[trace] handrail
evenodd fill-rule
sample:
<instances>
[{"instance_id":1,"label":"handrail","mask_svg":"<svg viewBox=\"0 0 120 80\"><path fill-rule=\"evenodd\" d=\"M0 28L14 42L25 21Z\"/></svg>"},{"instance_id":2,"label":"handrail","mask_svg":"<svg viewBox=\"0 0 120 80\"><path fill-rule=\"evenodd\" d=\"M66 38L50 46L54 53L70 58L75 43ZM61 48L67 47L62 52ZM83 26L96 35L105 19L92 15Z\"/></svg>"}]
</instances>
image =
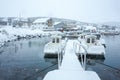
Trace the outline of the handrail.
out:
<instances>
[{"instance_id":1,"label":"handrail","mask_svg":"<svg viewBox=\"0 0 120 80\"><path fill-rule=\"evenodd\" d=\"M58 69L60 69L61 61L61 53L59 48L58 50Z\"/></svg>"},{"instance_id":2,"label":"handrail","mask_svg":"<svg viewBox=\"0 0 120 80\"><path fill-rule=\"evenodd\" d=\"M77 50L77 45L78 47L79 51L78 49L78 54L80 54L81 58L81 64L84 70L85 70L86 66L86 57L87 51L85 47L79 43L75 42L77 43L73 43L73 47L76 54L77 53L76 48ZM85 52L83 53L80 52L81 48L83 48ZM84 59L83 57L84 55Z\"/></svg>"},{"instance_id":3,"label":"handrail","mask_svg":"<svg viewBox=\"0 0 120 80\"><path fill-rule=\"evenodd\" d=\"M63 56L65 52L66 42L67 44L67 38L65 41L65 46L61 47L60 45L60 48L58 50L58 68L59 70L62 62L62 60Z\"/></svg>"}]
</instances>

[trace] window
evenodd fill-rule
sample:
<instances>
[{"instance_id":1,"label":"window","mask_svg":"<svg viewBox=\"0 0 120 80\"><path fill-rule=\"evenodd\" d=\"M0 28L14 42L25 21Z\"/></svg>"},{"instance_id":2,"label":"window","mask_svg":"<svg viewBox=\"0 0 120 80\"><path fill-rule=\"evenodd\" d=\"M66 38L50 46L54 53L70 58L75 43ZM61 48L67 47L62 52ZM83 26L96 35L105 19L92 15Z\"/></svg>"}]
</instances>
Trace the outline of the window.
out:
<instances>
[{"instance_id":1,"label":"window","mask_svg":"<svg viewBox=\"0 0 120 80\"><path fill-rule=\"evenodd\" d=\"M88 38L87 41L87 43L90 43L90 38Z\"/></svg>"},{"instance_id":2,"label":"window","mask_svg":"<svg viewBox=\"0 0 120 80\"><path fill-rule=\"evenodd\" d=\"M93 39L92 37L92 43L96 42L95 41L94 37Z\"/></svg>"},{"instance_id":3,"label":"window","mask_svg":"<svg viewBox=\"0 0 120 80\"><path fill-rule=\"evenodd\" d=\"M55 38L53 38L52 43L55 43Z\"/></svg>"},{"instance_id":4,"label":"window","mask_svg":"<svg viewBox=\"0 0 120 80\"><path fill-rule=\"evenodd\" d=\"M100 39L101 35L96 35L98 40Z\"/></svg>"},{"instance_id":5,"label":"window","mask_svg":"<svg viewBox=\"0 0 120 80\"><path fill-rule=\"evenodd\" d=\"M59 43L59 39L58 37L56 42Z\"/></svg>"},{"instance_id":6,"label":"window","mask_svg":"<svg viewBox=\"0 0 120 80\"><path fill-rule=\"evenodd\" d=\"M81 39L83 39L83 36L81 36Z\"/></svg>"}]
</instances>

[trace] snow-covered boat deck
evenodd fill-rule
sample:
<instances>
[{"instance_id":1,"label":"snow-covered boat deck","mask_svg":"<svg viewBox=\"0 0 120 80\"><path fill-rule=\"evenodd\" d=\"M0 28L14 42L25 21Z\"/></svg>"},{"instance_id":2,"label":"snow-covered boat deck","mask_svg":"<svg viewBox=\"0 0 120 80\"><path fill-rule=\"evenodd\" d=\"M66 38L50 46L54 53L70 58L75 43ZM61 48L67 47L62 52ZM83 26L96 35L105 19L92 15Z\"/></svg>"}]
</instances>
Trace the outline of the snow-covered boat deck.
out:
<instances>
[{"instance_id":1,"label":"snow-covered boat deck","mask_svg":"<svg viewBox=\"0 0 120 80\"><path fill-rule=\"evenodd\" d=\"M82 67L76 55L75 54L74 50L73 49L73 44L75 40L68 40L68 41L65 48L65 54L63 56L62 62L60 68L58 70L54 70L47 73L47 74L44 78L43 80L100 80L99 76L95 73L97 72L91 71L85 71Z\"/></svg>"}]
</instances>

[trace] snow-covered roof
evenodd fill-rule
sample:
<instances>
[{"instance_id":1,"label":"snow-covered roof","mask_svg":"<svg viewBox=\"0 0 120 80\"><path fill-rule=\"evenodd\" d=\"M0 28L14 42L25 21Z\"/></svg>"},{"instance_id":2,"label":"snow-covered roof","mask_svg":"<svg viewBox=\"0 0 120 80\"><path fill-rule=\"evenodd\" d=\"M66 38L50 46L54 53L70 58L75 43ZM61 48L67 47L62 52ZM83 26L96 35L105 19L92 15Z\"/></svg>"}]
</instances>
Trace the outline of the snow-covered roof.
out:
<instances>
[{"instance_id":1,"label":"snow-covered roof","mask_svg":"<svg viewBox=\"0 0 120 80\"><path fill-rule=\"evenodd\" d=\"M54 25L56 25L62 22L55 22Z\"/></svg>"},{"instance_id":2,"label":"snow-covered roof","mask_svg":"<svg viewBox=\"0 0 120 80\"><path fill-rule=\"evenodd\" d=\"M21 21L26 21L27 23L28 19L26 18L20 18Z\"/></svg>"},{"instance_id":3,"label":"snow-covered roof","mask_svg":"<svg viewBox=\"0 0 120 80\"><path fill-rule=\"evenodd\" d=\"M90 26L84 26L87 28L84 30L94 30L92 29L96 30L96 27Z\"/></svg>"},{"instance_id":4,"label":"snow-covered roof","mask_svg":"<svg viewBox=\"0 0 120 80\"><path fill-rule=\"evenodd\" d=\"M84 37L89 38L96 38L96 36L94 35L87 35Z\"/></svg>"},{"instance_id":5,"label":"snow-covered roof","mask_svg":"<svg viewBox=\"0 0 120 80\"><path fill-rule=\"evenodd\" d=\"M37 19L32 23L42 23L47 22L47 20L51 19L49 18L39 18L41 19Z\"/></svg>"},{"instance_id":6,"label":"snow-covered roof","mask_svg":"<svg viewBox=\"0 0 120 80\"><path fill-rule=\"evenodd\" d=\"M8 18L4 18L1 20L7 22L8 20Z\"/></svg>"},{"instance_id":7,"label":"snow-covered roof","mask_svg":"<svg viewBox=\"0 0 120 80\"><path fill-rule=\"evenodd\" d=\"M83 26L77 25L77 28L81 28Z\"/></svg>"},{"instance_id":8,"label":"snow-covered roof","mask_svg":"<svg viewBox=\"0 0 120 80\"><path fill-rule=\"evenodd\" d=\"M16 21L20 21L27 22L29 20L26 18L21 18L17 17L11 20Z\"/></svg>"}]
</instances>

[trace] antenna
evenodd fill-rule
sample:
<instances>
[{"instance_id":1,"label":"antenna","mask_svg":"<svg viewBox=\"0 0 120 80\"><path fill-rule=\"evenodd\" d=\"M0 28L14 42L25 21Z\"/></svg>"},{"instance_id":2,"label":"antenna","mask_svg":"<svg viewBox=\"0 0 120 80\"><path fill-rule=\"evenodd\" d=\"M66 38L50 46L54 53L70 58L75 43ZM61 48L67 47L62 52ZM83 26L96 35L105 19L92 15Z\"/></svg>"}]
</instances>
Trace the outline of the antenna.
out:
<instances>
[{"instance_id":1,"label":"antenna","mask_svg":"<svg viewBox=\"0 0 120 80\"><path fill-rule=\"evenodd\" d=\"M21 13L19 13L19 21L21 21Z\"/></svg>"}]
</instances>

